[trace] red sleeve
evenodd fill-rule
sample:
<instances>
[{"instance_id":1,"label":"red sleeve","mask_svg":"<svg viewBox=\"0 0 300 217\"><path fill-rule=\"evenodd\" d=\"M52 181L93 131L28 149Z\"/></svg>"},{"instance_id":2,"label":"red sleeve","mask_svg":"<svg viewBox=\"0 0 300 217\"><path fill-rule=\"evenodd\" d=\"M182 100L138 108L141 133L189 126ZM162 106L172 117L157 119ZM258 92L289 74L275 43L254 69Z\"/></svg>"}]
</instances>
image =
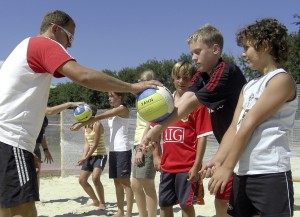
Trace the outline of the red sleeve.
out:
<instances>
[{"instance_id":1,"label":"red sleeve","mask_svg":"<svg viewBox=\"0 0 300 217\"><path fill-rule=\"evenodd\" d=\"M33 71L37 73L49 73L56 77L65 77L60 74L56 69L69 60L74 60L74 58L70 56L64 47L57 42L48 38L39 36L30 38L28 46L27 57L28 64Z\"/></svg>"},{"instance_id":2,"label":"red sleeve","mask_svg":"<svg viewBox=\"0 0 300 217\"><path fill-rule=\"evenodd\" d=\"M158 123L152 122L150 124L150 128L154 128L157 124Z\"/></svg>"},{"instance_id":3,"label":"red sleeve","mask_svg":"<svg viewBox=\"0 0 300 217\"><path fill-rule=\"evenodd\" d=\"M210 117L207 107L203 106L199 106L197 110L195 110L195 115L196 125L195 123L196 128L197 138L207 136L213 134L212 131L212 129Z\"/></svg>"}]
</instances>

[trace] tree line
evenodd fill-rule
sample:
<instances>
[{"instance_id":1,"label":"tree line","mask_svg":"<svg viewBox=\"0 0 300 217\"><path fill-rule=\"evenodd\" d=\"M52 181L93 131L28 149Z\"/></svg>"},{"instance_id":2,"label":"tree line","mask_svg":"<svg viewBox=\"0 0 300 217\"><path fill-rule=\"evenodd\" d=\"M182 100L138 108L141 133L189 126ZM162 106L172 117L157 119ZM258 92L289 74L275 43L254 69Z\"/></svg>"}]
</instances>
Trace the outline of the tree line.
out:
<instances>
[{"instance_id":1,"label":"tree line","mask_svg":"<svg viewBox=\"0 0 300 217\"><path fill-rule=\"evenodd\" d=\"M174 88L170 77L173 66L176 62L186 60L192 62L190 54L182 54L178 59L164 60L149 60L134 68L126 67L117 72L106 69L102 71L121 80L131 83L135 83L139 77L140 73L148 69L153 70L156 74L156 80L158 80L173 92ZM81 86L73 82L59 83L55 89L51 89L48 102L48 106L54 106L68 101L79 102L77 101L95 104L99 109L106 109L110 107L108 100L108 95L107 93L91 90ZM287 71L291 73L297 83L300 84L300 28L299 28L298 32L289 33L289 40L291 47L290 57L284 67ZM253 71L248 67L246 62L240 57L236 57L223 53L222 58L239 66L245 76L249 80L259 75L258 73ZM130 107L135 107L135 103L136 95L128 94L125 100L126 105ZM293 15L297 20L294 24L300 27L300 17L299 15Z\"/></svg>"}]
</instances>

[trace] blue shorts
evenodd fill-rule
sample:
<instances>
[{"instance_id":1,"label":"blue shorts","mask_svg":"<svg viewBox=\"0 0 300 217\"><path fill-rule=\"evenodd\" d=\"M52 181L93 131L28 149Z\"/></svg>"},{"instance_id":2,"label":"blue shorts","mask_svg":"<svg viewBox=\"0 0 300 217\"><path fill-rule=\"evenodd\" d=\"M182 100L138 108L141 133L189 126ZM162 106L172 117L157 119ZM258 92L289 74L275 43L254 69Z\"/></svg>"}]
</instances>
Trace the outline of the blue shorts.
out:
<instances>
[{"instance_id":1,"label":"blue shorts","mask_svg":"<svg viewBox=\"0 0 300 217\"><path fill-rule=\"evenodd\" d=\"M103 170L104 170L105 164L106 166L107 159L107 155L99 155L95 156L90 156L87 161L86 160L82 166L81 170L88 171L92 172L94 168L99 168Z\"/></svg>"},{"instance_id":2,"label":"blue shorts","mask_svg":"<svg viewBox=\"0 0 300 217\"><path fill-rule=\"evenodd\" d=\"M293 216L294 195L293 188L293 184L292 180L291 171L286 172L269 174L251 175L240 176L234 175L231 197L229 202L228 209L227 213L233 216L248 217L255 215L259 215L262 217L272 216L273 217L288 217Z\"/></svg>"},{"instance_id":3,"label":"blue shorts","mask_svg":"<svg viewBox=\"0 0 300 217\"><path fill-rule=\"evenodd\" d=\"M204 191L203 184L201 178L199 181L191 183L192 182L187 181L188 176L188 172L178 173L169 173L161 171L160 183L159 188L159 207L168 207L173 206L179 203L180 207L185 208L197 204L204 204Z\"/></svg>"},{"instance_id":4,"label":"blue shorts","mask_svg":"<svg viewBox=\"0 0 300 217\"><path fill-rule=\"evenodd\" d=\"M127 150L129 151L113 152L109 152L109 178L115 179L118 178L120 179L125 178L130 178L131 174L131 168L132 154L132 150Z\"/></svg>"},{"instance_id":5,"label":"blue shorts","mask_svg":"<svg viewBox=\"0 0 300 217\"><path fill-rule=\"evenodd\" d=\"M11 208L28 202L39 201L39 192L38 187L37 176L34 162L34 158L33 154L25 150L5 144L5 143L0 142L0 208Z\"/></svg>"}]
</instances>

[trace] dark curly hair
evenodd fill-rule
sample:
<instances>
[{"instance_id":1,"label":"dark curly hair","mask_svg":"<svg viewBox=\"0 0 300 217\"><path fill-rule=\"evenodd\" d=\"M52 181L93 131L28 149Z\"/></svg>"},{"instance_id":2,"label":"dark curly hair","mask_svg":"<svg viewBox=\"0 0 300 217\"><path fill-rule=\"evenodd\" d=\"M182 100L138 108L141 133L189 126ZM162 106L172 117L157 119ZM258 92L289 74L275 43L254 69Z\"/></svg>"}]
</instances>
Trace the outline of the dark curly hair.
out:
<instances>
[{"instance_id":1,"label":"dark curly hair","mask_svg":"<svg viewBox=\"0 0 300 217\"><path fill-rule=\"evenodd\" d=\"M278 22L278 20L271 18L264 18L266 19L256 20L255 23L249 25L240 30L237 34L236 39L238 46L244 47L247 43L254 47L258 51L263 49L265 43L269 44L270 50L270 54L273 58L276 63L281 66L287 61L290 49L288 41L288 35L287 28L282 24Z\"/></svg>"}]
</instances>

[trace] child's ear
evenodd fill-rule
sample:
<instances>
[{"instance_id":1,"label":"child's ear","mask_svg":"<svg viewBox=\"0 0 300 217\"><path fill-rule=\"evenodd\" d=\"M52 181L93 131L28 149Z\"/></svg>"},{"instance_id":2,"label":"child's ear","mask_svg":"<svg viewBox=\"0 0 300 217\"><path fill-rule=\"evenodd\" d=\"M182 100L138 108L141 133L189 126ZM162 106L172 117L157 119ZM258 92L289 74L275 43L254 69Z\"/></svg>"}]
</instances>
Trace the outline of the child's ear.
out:
<instances>
[{"instance_id":1,"label":"child's ear","mask_svg":"<svg viewBox=\"0 0 300 217\"><path fill-rule=\"evenodd\" d=\"M271 49L269 43L267 41L263 41L262 46L263 46L263 50L266 52L270 52Z\"/></svg>"},{"instance_id":2,"label":"child's ear","mask_svg":"<svg viewBox=\"0 0 300 217\"><path fill-rule=\"evenodd\" d=\"M219 45L218 44L214 44L212 48L213 49L213 53L216 54L222 53L221 52L221 50Z\"/></svg>"}]
</instances>

